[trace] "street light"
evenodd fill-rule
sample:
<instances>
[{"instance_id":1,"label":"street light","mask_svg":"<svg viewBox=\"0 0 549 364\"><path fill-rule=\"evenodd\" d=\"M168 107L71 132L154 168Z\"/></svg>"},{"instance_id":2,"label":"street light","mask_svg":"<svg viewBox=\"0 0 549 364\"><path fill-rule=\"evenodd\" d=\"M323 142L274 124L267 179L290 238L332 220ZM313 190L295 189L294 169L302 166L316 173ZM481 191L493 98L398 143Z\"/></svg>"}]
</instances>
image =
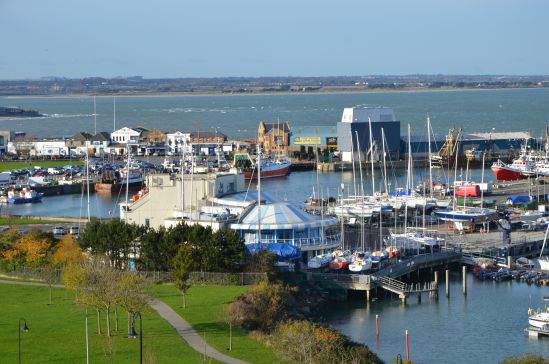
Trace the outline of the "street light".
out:
<instances>
[{"instance_id":1,"label":"street light","mask_svg":"<svg viewBox=\"0 0 549 364\"><path fill-rule=\"evenodd\" d=\"M18 352L19 364L21 364L21 323L23 320L24 324L23 331L26 332L30 331L29 330L26 320L24 318L20 318L18 324Z\"/></svg>"},{"instance_id":2,"label":"street light","mask_svg":"<svg viewBox=\"0 0 549 364\"><path fill-rule=\"evenodd\" d=\"M140 312L136 312L132 317L132 324L131 331L129 335L130 338L136 338L137 334L135 330L135 319L138 314L140 321L139 339L140 341L140 364L142 364L143 363L142 358L142 337L143 339L142 332L142 317Z\"/></svg>"}]
</instances>

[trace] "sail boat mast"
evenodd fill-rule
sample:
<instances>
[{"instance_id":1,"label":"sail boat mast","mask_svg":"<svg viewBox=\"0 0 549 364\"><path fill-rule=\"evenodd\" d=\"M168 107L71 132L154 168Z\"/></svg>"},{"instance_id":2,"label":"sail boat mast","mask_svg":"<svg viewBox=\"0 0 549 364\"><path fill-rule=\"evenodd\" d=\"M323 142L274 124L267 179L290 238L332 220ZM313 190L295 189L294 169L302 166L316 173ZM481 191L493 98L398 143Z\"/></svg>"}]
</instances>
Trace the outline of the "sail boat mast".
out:
<instances>
[{"instance_id":1,"label":"sail boat mast","mask_svg":"<svg viewBox=\"0 0 549 364\"><path fill-rule=\"evenodd\" d=\"M258 217L258 229L257 233L258 237L257 242L260 243L261 241L261 147L259 143L257 145L257 176L258 181L257 186L257 195Z\"/></svg>"},{"instance_id":2,"label":"sail boat mast","mask_svg":"<svg viewBox=\"0 0 549 364\"><path fill-rule=\"evenodd\" d=\"M97 114L96 109L96 96L95 94L93 99L94 107L94 135L97 134L97 117L96 119Z\"/></svg>"},{"instance_id":3,"label":"sail boat mast","mask_svg":"<svg viewBox=\"0 0 549 364\"><path fill-rule=\"evenodd\" d=\"M430 197L432 200L433 196L433 190L432 169L432 165L431 144L431 127L430 118L428 115L427 119L427 123L428 143L428 148L429 168L429 185Z\"/></svg>"},{"instance_id":4,"label":"sail boat mast","mask_svg":"<svg viewBox=\"0 0 549 364\"><path fill-rule=\"evenodd\" d=\"M376 195L375 194L375 185L374 166L374 162L373 153L374 149L373 146L372 125L371 119L370 117L368 118L369 128L370 149L370 157L371 169L372 189L372 196Z\"/></svg>"}]
</instances>

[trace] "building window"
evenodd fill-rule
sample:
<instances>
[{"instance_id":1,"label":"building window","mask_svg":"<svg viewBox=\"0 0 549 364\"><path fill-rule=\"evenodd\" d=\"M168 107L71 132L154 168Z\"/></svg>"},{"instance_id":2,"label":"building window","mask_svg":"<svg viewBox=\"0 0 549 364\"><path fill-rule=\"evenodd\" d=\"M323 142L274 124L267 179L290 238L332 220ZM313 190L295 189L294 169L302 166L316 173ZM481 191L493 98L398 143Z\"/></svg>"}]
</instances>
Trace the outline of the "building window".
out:
<instances>
[{"instance_id":1,"label":"building window","mask_svg":"<svg viewBox=\"0 0 549 364\"><path fill-rule=\"evenodd\" d=\"M150 227L150 220L151 219L147 218L145 220L145 225L146 227Z\"/></svg>"}]
</instances>

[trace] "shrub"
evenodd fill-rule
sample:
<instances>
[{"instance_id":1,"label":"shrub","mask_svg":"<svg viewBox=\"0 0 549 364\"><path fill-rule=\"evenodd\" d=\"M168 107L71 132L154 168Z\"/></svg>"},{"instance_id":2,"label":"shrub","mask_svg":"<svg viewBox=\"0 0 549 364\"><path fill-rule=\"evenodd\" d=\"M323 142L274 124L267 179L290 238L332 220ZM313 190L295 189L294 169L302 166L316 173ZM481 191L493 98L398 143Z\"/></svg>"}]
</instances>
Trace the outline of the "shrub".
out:
<instances>
[{"instance_id":1,"label":"shrub","mask_svg":"<svg viewBox=\"0 0 549 364\"><path fill-rule=\"evenodd\" d=\"M306 321L290 321L288 322L280 323L273 332L271 336L270 342L273 349L280 357L286 360L312 364L321 363L354 363L358 364L375 363L383 363L380 359L365 346L352 341L335 330Z\"/></svg>"},{"instance_id":2,"label":"shrub","mask_svg":"<svg viewBox=\"0 0 549 364\"><path fill-rule=\"evenodd\" d=\"M525 355L514 357L508 358L500 362L500 364L548 364L549 360L545 359L540 355L534 354L525 354Z\"/></svg>"},{"instance_id":3,"label":"shrub","mask_svg":"<svg viewBox=\"0 0 549 364\"><path fill-rule=\"evenodd\" d=\"M274 328L278 322L288 317L290 308L292 307L294 302L291 289L279 283L271 283L264 281L253 287L230 306L230 312L237 325L246 330L254 330L259 329L267 332Z\"/></svg>"}]
</instances>

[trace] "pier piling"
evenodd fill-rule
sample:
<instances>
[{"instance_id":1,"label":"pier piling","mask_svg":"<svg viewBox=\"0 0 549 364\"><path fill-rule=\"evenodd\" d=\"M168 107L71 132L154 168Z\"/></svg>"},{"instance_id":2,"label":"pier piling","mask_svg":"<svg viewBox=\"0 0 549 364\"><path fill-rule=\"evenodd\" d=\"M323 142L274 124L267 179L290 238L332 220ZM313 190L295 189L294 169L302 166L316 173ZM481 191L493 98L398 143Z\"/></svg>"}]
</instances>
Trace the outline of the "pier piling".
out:
<instances>
[{"instance_id":1,"label":"pier piling","mask_svg":"<svg viewBox=\"0 0 549 364\"><path fill-rule=\"evenodd\" d=\"M445 272L446 284L446 297L448 298L450 297L449 280L449 271L447 268Z\"/></svg>"},{"instance_id":2,"label":"pier piling","mask_svg":"<svg viewBox=\"0 0 549 364\"><path fill-rule=\"evenodd\" d=\"M434 281L433 283L434 287L433 295L435 300L438 300L438 271L435 270L434 273Z\"/></svg>"},{"instance_id":3,"label":"pier piling","mask_svg":"<svg viewBox=\"0 0 549 364\"><path fill-rule=\"evenodd\" d=\"M407 361L410 361L410 352L409 341L409 337L408 330L405 330L405 341L406 353L406 357Z\"/></svg>"},{"instance_id":4,"label":"pier piling","mask_svg":"<svg viewBox=\"0 0 549 364\"><path fill-rule=\"evenodd\" d=\"M467 268L464 264L462 267L462 277L463 291L463 295L466 296L467 294Z\"/></svg>"}]
</instances>

